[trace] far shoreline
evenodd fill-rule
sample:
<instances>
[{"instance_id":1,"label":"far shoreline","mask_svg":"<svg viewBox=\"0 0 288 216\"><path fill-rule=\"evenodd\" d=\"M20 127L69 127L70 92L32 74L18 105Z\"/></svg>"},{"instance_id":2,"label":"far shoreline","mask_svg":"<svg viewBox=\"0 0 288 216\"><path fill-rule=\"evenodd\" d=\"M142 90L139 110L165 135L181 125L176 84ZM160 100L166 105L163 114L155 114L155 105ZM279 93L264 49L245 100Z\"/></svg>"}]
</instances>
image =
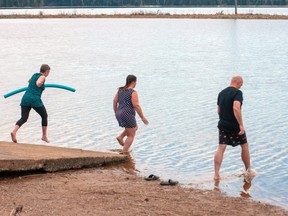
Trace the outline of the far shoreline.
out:
<instances>
[{"instance_id":1,"label":"far shoreline","mask_svg":"<svg viewBox=\"0 0 288 216\"><path fill-rule=\"evenodd\" d=\"M184 15L158 14L144 14L141 13L137 14L123 14L107 15L109 14L93 15L64 14L54 15L40 15L42 14L36 15L19 15L15 14L11 15L0 15L0 19L53 19L74 18L129 18L134 18L157 19L211 19L244 19L279 20L286 20L288 19L288 15L279 15L257 14L190 14Z\"/></svg>"}]
</instances>

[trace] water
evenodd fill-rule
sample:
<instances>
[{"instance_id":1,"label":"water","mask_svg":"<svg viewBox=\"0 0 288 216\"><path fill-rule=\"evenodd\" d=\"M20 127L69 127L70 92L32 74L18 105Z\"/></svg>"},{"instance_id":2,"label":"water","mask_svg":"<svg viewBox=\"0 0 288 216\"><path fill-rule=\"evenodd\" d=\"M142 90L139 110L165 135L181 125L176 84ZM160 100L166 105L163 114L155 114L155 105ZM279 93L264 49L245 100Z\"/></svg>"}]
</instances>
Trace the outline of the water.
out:
<instances>
[{"instance_id":1,"label":"water","mask_svg":"<svg viewBox=\"0 0 288 216\"><path fill-rule=\"evenodd\" d=\"M33 9L29 8L25 9L4 9L0 10L0 15L40 15L38 14L47 15L98 15L105 14L109 15L124 14L169 14L173 15L186 14L234 14L236 10L232 7L182 7L174 8L169 7L165 8L159 7L125 8L64 8L44 9L46 8ZM288 15L288 7L244 7L238 6L238 14L257 14L280 15Z\"/></svg>"},{"instance_id":2,"label":"water","mask_svg":"<svg viewBox=\"0 0 288 216\"><path fill-rule=\"evenodd\" d=\"M101 151L119 148L115 138L121 131L117 124L112 107L112 101L118 87L123 85L126 75L132 73L138 77L137 90L144 113L151 123L145 127L138 117L139 129L132 154L135 161L135 166L143 176L153 173L164 179L172 178L179 181L185 186L194 186L206 189L213 189L213 159L217 146L217 123L216 102L218 92L229 85L230 78L235 73L241 73L245 79L242 89L244 94L243 117L250 146L253 168L259 172L248 192L253 199L281 206L287 208L288 200L287 184L288 180L287 137L288 59L288 22L284 20L212 20L190 19L26 19L5 20L1 19L0 24L0 59L1 71L0 88L2 94L27 85L27 81L33 73L38 71L41 63L48 63L52 69L46 82L68 85L78 90L74 93L58 89L46 89L43 95L43 100L48 111L50 145ZM244 171L240 156L240 148L227 148L221 170L223 179L220 183L220 189L231 196L243 196L243 178L238 176ZM2 97L0 103L0 140L10 141L10 132L21 115L19 104L23 93L5 99ZM24 143L45 144L40 140L41 134L40 119L36 113L32 111L28 122L19 130L18 141Z\"/></svg>"}]
</instances>

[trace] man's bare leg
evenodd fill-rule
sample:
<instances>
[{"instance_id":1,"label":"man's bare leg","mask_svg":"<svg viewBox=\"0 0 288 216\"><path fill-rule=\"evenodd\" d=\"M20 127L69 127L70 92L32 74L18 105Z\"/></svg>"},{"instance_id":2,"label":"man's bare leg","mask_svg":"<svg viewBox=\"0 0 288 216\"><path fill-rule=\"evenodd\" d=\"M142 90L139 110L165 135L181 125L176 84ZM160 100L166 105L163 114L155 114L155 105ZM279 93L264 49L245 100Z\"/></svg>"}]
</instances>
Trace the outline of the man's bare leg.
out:
<instances>
[{"instance_id":1,"label":"man's bare leg","mask_svg":"<svg viewBox=\"0 0 288 216\"><path fill-rule=\"evenodd\" d=\"M250 155L248 143L244 143L246 144L241 145L242 150L241 153L241 157L245 167L245 171L246 170L250 169Z\"/></svg>"},{"instance_id":2,"label":"man's bare leg","mask_svg":"<svg viewBox=\"0 0 288 216\"><path fill-rule=\"evenodd\" d=\"M225 150L227 145L225 144L220 144L219 143L218 148L214 157L214 169L215 173L214 176L214 180L219 180L220 178L220 168L222 163Z\"/></svg>"},{"instance_id":3,"label":"man's bare leg","mask_svg":"<svg viewBox=\"0 0 288 216\"><path fill-rule=\"evenodd\" d=\"M250 155L248 143L244 143L246 144L241 145L242 150L241 154L242 160L244 164L245 168L244 177L245 182L250 183L256 175L257 173L256 171L251 169Z\"/></svg>"}]
</instances>

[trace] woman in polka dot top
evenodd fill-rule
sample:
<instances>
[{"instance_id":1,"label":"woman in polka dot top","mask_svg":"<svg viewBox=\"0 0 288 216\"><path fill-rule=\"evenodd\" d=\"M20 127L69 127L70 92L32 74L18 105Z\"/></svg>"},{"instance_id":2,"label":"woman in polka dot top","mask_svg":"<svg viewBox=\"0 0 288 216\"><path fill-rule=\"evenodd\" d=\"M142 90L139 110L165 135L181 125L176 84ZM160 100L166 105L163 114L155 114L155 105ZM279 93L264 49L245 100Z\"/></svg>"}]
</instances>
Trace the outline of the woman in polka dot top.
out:
<instances>
[{"instance_id":1,"label":"woman in polka dot top","mask_svg":"<svg viewBox=\"0 0 288 216\"><path fill-rule=\"evenodd\" d=\"M127 153L130 147L133 142L136 132L138 128L135 117L135 113L137 112L139 116L142 120L145 125L149 123L142 111L141 107L139 103L138 96L137 92L134 89L136 85L137 78L133 75L127 75L126 82L125 86L119 88L114 98L113 102L113 106L116 118L119 124L119 126L125 128L123 132L116 138L120 145L123 146L123 153ZM124 139L125 137L128 137L124 140Z\"/></svg>"}]
</instances>

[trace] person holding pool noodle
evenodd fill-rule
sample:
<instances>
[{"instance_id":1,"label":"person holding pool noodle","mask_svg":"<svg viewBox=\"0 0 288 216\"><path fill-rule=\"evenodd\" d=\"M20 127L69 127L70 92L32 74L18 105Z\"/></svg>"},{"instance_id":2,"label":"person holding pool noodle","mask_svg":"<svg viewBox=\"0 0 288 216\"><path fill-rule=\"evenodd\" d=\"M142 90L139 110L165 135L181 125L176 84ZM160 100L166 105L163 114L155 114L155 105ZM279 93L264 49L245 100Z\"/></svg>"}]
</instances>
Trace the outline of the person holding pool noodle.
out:
<instances>
[{"instance_id":1,"label":"person holding pool noodle","mask_svg":"<svg viewBox=\"0 0 288 216\"><path fill-rule=\"evenodd\" d=\"M59 84L44 84L44 87L58 88L74 92L77 90L71 87ZM7 98L14 95L27 90L29 88L27 87L22 87L24 88L20 88L10 92L3 95L5 99L6 98Z\"/></svg>"},{"instance_id":2,"label":"person holding pool noodle","mask_svg":"<svg viewBox=\"0 0 288 216\"><path fill-rule=\"evenodd\" d=\"M28 119L30 111L32 108L41 116L42 120L42 137L41 139L46 142L49 143L47 136L48 117L46 109L41 99L42 92L43 92L45 88L44 84L47 76L48 76L50 71L50 67L46 64L42 64L40 68L40 73L34 73L29 82L28 88L22 98L20 106L21 106L21 118L17 121L14 129L11 133L11 138L14 143L17 143L17 139L16 136L17 132L19 129Z\"/></svg>"}]
</instances>

